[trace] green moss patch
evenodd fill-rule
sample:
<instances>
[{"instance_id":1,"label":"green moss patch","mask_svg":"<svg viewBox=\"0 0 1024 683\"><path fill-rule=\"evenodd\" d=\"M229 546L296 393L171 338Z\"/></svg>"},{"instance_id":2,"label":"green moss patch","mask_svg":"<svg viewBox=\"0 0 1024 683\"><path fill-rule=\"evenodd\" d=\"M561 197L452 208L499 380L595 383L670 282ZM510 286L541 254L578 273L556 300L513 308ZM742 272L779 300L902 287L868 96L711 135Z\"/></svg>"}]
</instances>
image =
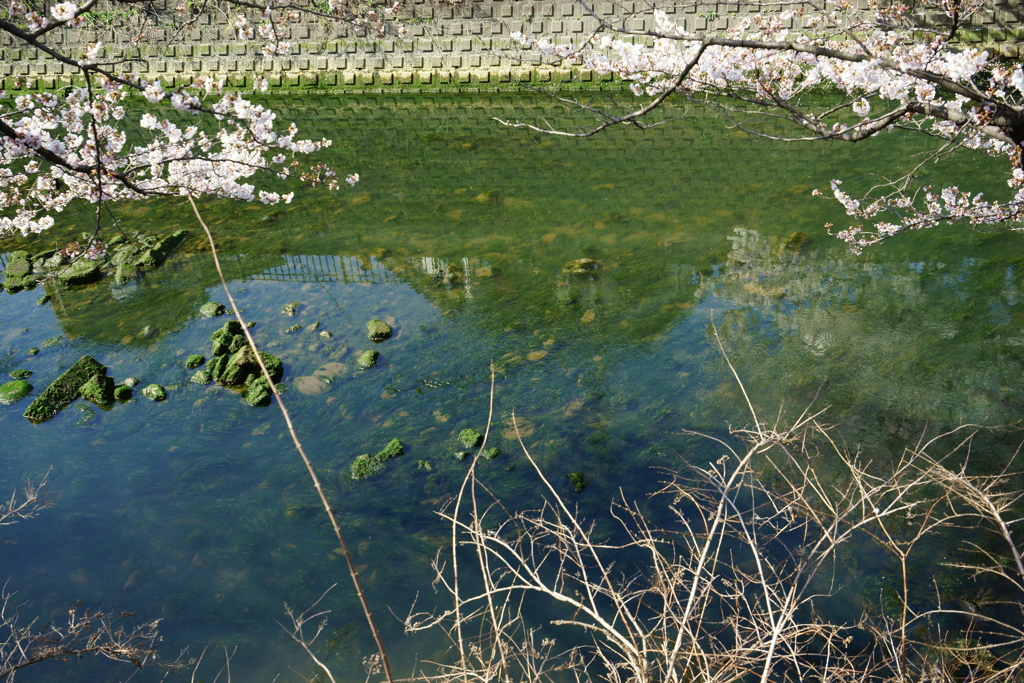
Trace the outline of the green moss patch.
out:
<instances>
[{"instance_id":1,"label":"green moss patch","mask_svg":"<svg viewBox=\"0 0 1024 683\"><path fill-rule=\"evenodd\" d=\"M24 413L24 417L35 422L42 422L50 419L80 396L80 388L95 375L106 375L106 369L103 365L90 356L83 356L44 390L42 394L33 401Z\"/></svg>"}]
</instances>

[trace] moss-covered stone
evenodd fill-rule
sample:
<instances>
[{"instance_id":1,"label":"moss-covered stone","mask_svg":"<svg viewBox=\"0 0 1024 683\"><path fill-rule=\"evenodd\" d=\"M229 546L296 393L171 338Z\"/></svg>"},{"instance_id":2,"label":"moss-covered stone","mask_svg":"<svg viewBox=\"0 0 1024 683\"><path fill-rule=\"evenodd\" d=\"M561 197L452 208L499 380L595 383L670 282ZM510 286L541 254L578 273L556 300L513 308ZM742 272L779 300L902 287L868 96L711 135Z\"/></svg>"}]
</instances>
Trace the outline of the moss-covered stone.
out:
<instances>
[{"instance_id":1,"label":"moss-covered stone","mask_svg":"<svg viewBox=\"0 0 1024 683\"><path fill-rule=\"evenodd\" d=\"M43 306L50 302L51 298L49 294L45 294L37 300L36 303L37 306Z\"/></svg>"},{"instance_id":2,"label":"moss-covered stone","mask_svg":"<svg viewBox=\"0 0 1024 683\"><path fill-rule=\"evenodd\" d=\"M244 334L237 334L231 338L229 346L229 353L233 354L245 347L248 347L248 341Z\"/></svg>"},{"instance_id":3,"label":"moss-covered stone","mask_svg":"<svg viewBox=\"0 0 1024 683\"><path fill-rule=\"evenodd\" d=\"M474 429L468 428L461 431L458 436L458 441L462 444L464 448L470 449L478 447L483 438L482 434Z\"/></svg>"},{"instance_id":4,"label":"moss-covered stone","mask_svg":"<svg viewBox=\"0 0 1024 683\"><path fill-rule=\"evenodd\" d=\"M186 358L185 365L185 369L193 369L198 367L205 363L206 359L203 355L199 354L191 354Z\"/></svg>"},{"instance_id":5,"label":"moss-covered stone","mask_svg":"<svg viewBox=\"0 0 1024 683\"><path fill-rule=\"evenodd\" d=\"M377 364L379 353L374 350L368 350L359 355L356 360L356 363L358 367L365 369L373 367Z\"/></svg>"},{"instance_id":6,"label":"moss-covered stone","mask_svg":"<svg viewBox=\"0 0 1024 683\"><path fill-rule=\"evenodd\" d=\"M117 386L114 390L114 399L117 401L126 401L132 398L133 393L131 388L127 386Z\"/></svg>"},{"instance_id":7,"label":"moss-covered stone","mask_svg":"<svg viewBox=\"0 0 1024 683\"><path fill-rule=\"evenodd\" d=\"M38 355L40 351L37 347L32 347L26 350L26 355L30 356L34 356Z\"/></svg>"},{"instance_id":8,"label":"moss-covered stone","mask_svg":"<svg viewBox=\"0 0 1024 683\"><path fill-rule=\"evenodd\" d=\"M63 338L59 335L48 338L39 345L44 349L49 348L59 345Z\"/></svg>"},{"instance_id":9,"label":"moss-covered stone","mask_svg":"<svg viewBox=\"0 0 1024 683\"><path fill-rule=\"evenodd\" d=\"M15 403L25 397L32 390L32 386L27 382L23 380L12 380L0 386L0 404L5 405L10 405Z\"/></svg>"},{"instance_id":10,"label":"moss-covered stone","mask_svg":"<svg viewBox=\"0 0 1024 683\"><path fill-rule=\"evenodd\" d=\"M496 447L490 447L485 449L481 452L481 456L488 461L493 460L498 457L501 453L500 449Z\"/></svg>"},{"instance_id":11,"label":"moss-covered stone","mask_svg":"<svg viewBox=\"0 0 1024 683\"><path fill-rule=\"evenodd\" d=\"M32 376L33 373L31 371L23 369L19 369L12 371L9 375L12 379L25 380Z\"/></svg>"},{"instance_id":12,"label":"moss-covered stone","mask_svg":"<svg viewBox=\"0 0 1024 683\"><path fill-rule=\"evenodd\" d=\"M250 406L255 406L266 405L270 403L272 392L270 386L265 377L259 377L250 383L244 397Z\"/></svg>"},{"instance_id":13,"label":"moss-covered stone","mask_svg":"<svg viewBox=\"0 0 1024 683\"><path fill-rule=\"evenodd\" d=\"M383 321L378 319L372 319L367 323L368 335L369 339L374 342L381 342L391 337L393 332L391 327Z\"/></svg>"},{"instance_id":14,"label":"moss-covered stone","mask_svg":"<svg viewBox=\"0 0 1024 683\"><path fill-rule=\"evenodd\" d=\"M245 384L250 375L260 376L262 372L250 346L246 345L232 355L222 367L217 379L225 384L240 385ZM263 362L275 383L280 381L283 373L283 365L279 359L264 352L259 352Z\"/></svg>"},{"instance_id":15,"label":"moss-covered stone","mask_svg":"<svg viewBox=\"0 0 1024 683\"><path fill-rule=\"evenodd\" d=\"M167 395L166 390L161 386L157 384L152 384L142 389L142 392L145 397L153 401L162 401L166 399Z\"/></svg>"},{"instance_id":16,"label":"moss-covered stone","mask_svg":"<svg viewBox=\"0 0 1024 683\"><path fill-rule=\"evenodd\" d=\"M50 419L74 400L79 397L81 387L95 375L106 375L106 369L103 365L90 356L83 356L79 360L60 376L32 402L24 413L24 417L36 422L40 422Z\"/></svg>"},{"instance_id":17,"label":"moss-covered stone","mask_svg":"<svg viewBox=\"0 0 1024 683\"><path fill-rule=\"evenodd\" d=\"M232 319L225 322L223 326L214 332L211 336L211 342L213 343L212 356L220 356L228 353L234 337L242 334L242 328L240 323L236 319Z\"/></svg>"},{"instance_id":18,"label":"moss-covered stone","mask_svg":"<svg viewBox=\"0 0 1024 683\"><path fill-rule=\"evenodd\" d=\"M135 377L127 377L123 382L124 385L130 388L135 386L139 383L139 379Z\"/></svg>"},{"instance_id":19,"label":"moss-covered stone","mask_svg":"<svg viewBox=\"0 0 1024 683\"><path fill-rule=\"evenodd\" d=\"M588 482L583 472L571 472L566 475L576 492L577 493L581 493L588 486Z\"/></svg>"},{"instance_id":20,"label":"moss-covered stone","mask_svg":"<svg viewBox=\"0 0 1024 683\"><path fill-rule=\"evenodd\" d=\"M282 313L287 316L291 317L295 316L298 308L299 304L298 302L292 302L287 304L283 308Z\"/></svg>"},{"instance_id":21,"label":"moss-covered stone","mask_svg":"<svg viewBox=\"0 0 1024 683\"><path fill-rule=\"evenodd\" d=\"M380 451L374 457L380 461L384 461L404 454L404 449L399 439L394 438Z\"/></svg>"},{"instance_id":22,"label":"moss-covered stone","mask_svg":"<svg viewBox=\"0 0 1024 683\"><path fill-rule=\"evenodd\" d=\"M231 357L227 355L218 355L208 364L207 368L210 372L213 378L219 380L225 369Z\"/></svg>"},{"instance_id":23,"label":"moss-covered stone","mask_svg":"<svg viewBox=\"0 0 1024 683\"><path fill-rule=\"evenodd\" d=\"M209 384L212 380L212 376L210 372L206 370L199 370L191 377L189 381L196 384L205 385Z\"/></svg>"},{"instance_id":24,"label":"moss-covered stone","mask_svg":"<svg viewBox=\"0 0 1024 683\"><path fill-rule=\"evenodd\" d=\"M425 460L417 460L417 468L428 472L433 471L434 468L432 462Z\"/></svg>"},{"instance_id":25,"label":"moss-covered stone","mask_svg":"<svg viewBox=\"0 0 1024 683\"><path fill-rule=\"evenodd\" d=\"M80 388L80 392L83 398L97 404L109 404L113 402L114 398L114 382L112 378L104 374L97 374L92 377Z\"/></svg>"},{"instance_id":26,"label":"moss-covered stone","mask_svg":"<svg viewBox=\"0 0 1024 683\"><path fill-rule=\"evenodd\" d=\"M142 252L135 260L135 264L139 266L152 267L158 266L164 262L169 254L182 242L189 232L185 230L179 230L166 237L158 242L152 247Z\"/></svg>"},{"instance_id":27,"label":"moss-covered stone","mask_svg":"<svg viewBox=\"0 0 1024 683\"><path fill-rule=\"evenodd\" d=\"M13 293L33 286L35 280L31 277L32 267L29 255L26 251L19 250L12 252L8 261L5 272L4 288L9 292Z\"/></svg>"},{"instance_id":28,"label":"moss-covered stone","mask_svg":"<svg viewBox=\"0 0 1024 683\"><path fill-rule=\"evenodd\" d=\"M225 306L217 302L208 302L201 306L198 311L201 316L208 318L216 317L225 314Z\"/></svg>"},{"instance_id":29,"label":"moss-covered stone","mask_svg":"<svg viewBox=\"0 0 1024 683\"><path fill-rule=\"evenodd\" d=\"M290 333L298 331L302 329L302 325L297 324L287 327L286 329L286 333Z\"/></svg>"},{"instance_id":30,"label":"moss-covered stone","mask_svg":"<svg viewBox=\"0 0 1024 683\"><path fill-rule=\"evenodd\" d=\"M382 472L385 468L385 464L366 453L355 458L351 465L351 475L353 480L360 480L368 478Z\"/></svg>"},{"instance_id":31,"label":"moss-covered stone","mask_svg":"<svg viewBox=\"0 0 1024 683\"><path fill-rule=\"evenodd\" d=\"M116 285L125 285L132 281L138 273L137 267L133 263L129 263L120 263L116 265L114 279Z\"/></svg>"},{"instance_id":32,"label":"moss-covered stone","mask_svg":"<svg viewBox=\"0 0 1024 683\"><path fill-rule=\"evenodd\" d=\"M69 286L86 284L100 280L102 276L99 263L87 258L79 258L68 266L59 271L57 275L58 282L64 285Z\"/></svg>"},{"instance_id":33,"label":"moss-covered stone","mask_svg":"<svg viewBox=\"0 0 1024 683\"><path fill-rule=\"evenodd\" d=\"M463 460L467 458L471 454L470 451L457 451L454 453L454 457L459 460Z\"/></svg>"}]
</instances>

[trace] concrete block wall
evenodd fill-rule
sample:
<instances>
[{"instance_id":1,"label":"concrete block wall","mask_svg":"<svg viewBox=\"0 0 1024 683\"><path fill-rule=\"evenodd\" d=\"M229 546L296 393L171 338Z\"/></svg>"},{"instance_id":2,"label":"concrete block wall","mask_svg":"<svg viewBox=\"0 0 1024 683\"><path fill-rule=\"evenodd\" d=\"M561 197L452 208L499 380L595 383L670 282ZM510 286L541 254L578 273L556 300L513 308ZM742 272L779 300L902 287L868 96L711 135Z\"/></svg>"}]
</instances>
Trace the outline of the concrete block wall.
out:
<instances>
[{"instance_id":1,"label":"concrete block wall","mask_svg":"<svg viewBox=\"0 0 1024 683\"><path fill-rule=\"evenodd\" d=\"M316 90L500 88L515 81L542 83L571 79L590 88L598 84L598 75L537 65L508 38L512 31L564 40L579 39L595 29L598 21L573 0L457 0L451 3L434 0L408 0L401 12L409 32L403 39L369 37L365 29L315 18L292 22L283 38L294 46L291 55L264 57L260 40L239 41L233 24L235 13L222 10L198 16L188 30L176 29L172 21L176 17L171 1L156 15L154 25L142 25L140 18L100 12L107 20L89 30L77 29L50 36L51 43L72 49L102 40L106 59L133 59L116 67L125 74L136 70L149 78L160 78L168 88L184 85L201 75L225 79L230 86L251 88L255 77L267 78L274 89L302 91ZM74 83L72 71L33 48L26 48L6 34L0 40L0 80L6 89L50 89ZM989 0L990 6L975 15L964 40L974 43L998 43L997 51L1016 59L1024 48L1024 11L1017 0ZM724 30L740 16L762 9L754 3L705 3L661 6L686 29L698 32ZM593 10L604 19L637 30L654 27L652 17L643 13L647 3L597 0ZM143 40L134 44L127 37L142 32ZM799 19L792 19L792 28L800 29ZM932 23L929 17L921 15L918 21Z\"/></svg>"}]
</instances>

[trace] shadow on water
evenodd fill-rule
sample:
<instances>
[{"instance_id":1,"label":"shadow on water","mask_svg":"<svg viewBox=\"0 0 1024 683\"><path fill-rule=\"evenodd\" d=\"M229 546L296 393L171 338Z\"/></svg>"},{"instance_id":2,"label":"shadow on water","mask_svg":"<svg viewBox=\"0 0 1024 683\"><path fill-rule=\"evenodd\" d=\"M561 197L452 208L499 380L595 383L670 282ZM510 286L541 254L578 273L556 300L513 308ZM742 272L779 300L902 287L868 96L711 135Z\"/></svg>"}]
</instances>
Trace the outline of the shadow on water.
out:
<instances>
[{"instance_id":1,"label":"shadow on water","mask_svg":"<svg viewBox=\"0 0 1024 683\"><path fill-rule=\"evenodd\" d=\"M613 496L642 497L659 486L658 470L719 455L682 428L715 432L747 420L739 394L708 334L713 314L728 352L762 410L794 415L812 401L831 408L851 444L885 458L921 433L968 421L1011 422L1020 412L1022 273L1013 235L986 236L944 228L853 257L821 226L844 221L836 204L809 196L832 177L861 177L919 152L914 140L896 136L859 148L781 145L751 139L691 113L683 125L639 135L617 131L592 141L559 140L501 128L491 118L552 115L549 101L497 96L283 100L281 119L295 119L303 133L337 139L326 160L342 172L359 171L362 183L333 193L303 188L289 207L204 202L204 213L218 235L228 277L260 345L284 361L286 395L301 435L338 509L399 668L439 653L441 641L405 638L400 621L417 593L430 602L431 558L449 541L434 511L455 493L468 463L455 457L459 430L486 427L490 362L498 371L493 444L503 455L483 465L485 482L505 500L527 507L540 493L518 450L510 414L514 407L525 442L565 495L599 517ZM31 614L54 619L74 600L137 610L142 618L163 618L164 658L215 639L240 648L235 674L255 681L309 666L280 634L281 603L304 607L338 581L327 602L342 679L361 680L361 658L373 651L341 560L275 409L252 408L226 387L192 384L183 359L210 350L209 336L224 320L197 316L203 302L224 300L208 253L180 202L150 201L116 208L121 225L162 235L183 227L194 231L168 262L119 287L109 279L75 289L54 286L0 297L0 370L29 369L36 394L83 353L97 357L118 381L130 376L169 387L168 401L134 400L105 411L80 400L47 423L33 426L20 416L28 400L0 410L2 487L11 488L50 469L56 508L9 529L3 569ZM355 482L347 475L354 456L375 452L397 436L407 451L373 479ZM88 213L71 211L44 240L3 242L3 248L40 251L85 229ZM985 159L968 158L947 172L995 185L999 177ZM976 467L997 467L1007 456L1009 436L993 435ZM390 322L396 334L381 345L368 341L364 324L375 316ZM372 346L382 354L378 367L361 371L354 359ZM884 575L864 551L860 569L875 583ZM590 487L577 495L565 475L584 471Z\"/></svg>"}]
</instances>

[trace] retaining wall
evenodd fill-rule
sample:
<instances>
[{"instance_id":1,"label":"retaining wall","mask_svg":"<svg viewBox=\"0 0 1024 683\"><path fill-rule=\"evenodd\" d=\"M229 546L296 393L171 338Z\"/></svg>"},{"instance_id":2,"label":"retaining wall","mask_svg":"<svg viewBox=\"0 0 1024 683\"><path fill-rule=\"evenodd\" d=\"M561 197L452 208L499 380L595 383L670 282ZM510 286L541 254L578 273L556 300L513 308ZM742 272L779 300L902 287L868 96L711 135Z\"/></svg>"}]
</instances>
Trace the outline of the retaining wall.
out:
<instances>
[{"instance_id":1,"label":"retaining wall","mask_svg":"<svg viewBox=\"0 0 1024 683\"><path fill-rule=\"evenodd\" d=\"M367 37L365 29L317 18L292 23L282 38L292 43L293 53L285 57L263 57L261 40L239 41L232 12L216 11L200 15L189 30L176 29L172 21L176 14L171 3L151 18L155 25L143 25L140 17L100 9L94 29L63 31L50 36L50 42L72 49L102 40L106 59L135 58L142 60L116 67L125 73L137 71L149 78L160 78L168 88L190 83L197 75L213 76L239 88L251 88L255 77L266 77L274 89L293 90L437 89L498 88L516 81L539 83L570 80L585 87L600 86L598 76L587 71L572 72L535 65L507 36L513 31L565 40L583 36L597 27L597 21L572 0L459 0L451 4L432 0L408 0L402 11L409 34L403 39ZM70 69L6 35L0 38L0 80L6 89L51 89L75 82ZM1024 56L1024 12L1018 0L989 0L989 5L973 17L971 28L963 34L965 42L989 44L1007 57ZM741 15L760 9L755 5L732 3L706 3L681 6L659 5L687 29L698 32L725 29ZM597 1L594 9L600 16L633 29L651 28L652 17L640 14L646 3ZM127 37L143 33L144 39L134 46ZM928 16L919 16L921 23L930 23Z\"/></svg>"}]
</instances>

